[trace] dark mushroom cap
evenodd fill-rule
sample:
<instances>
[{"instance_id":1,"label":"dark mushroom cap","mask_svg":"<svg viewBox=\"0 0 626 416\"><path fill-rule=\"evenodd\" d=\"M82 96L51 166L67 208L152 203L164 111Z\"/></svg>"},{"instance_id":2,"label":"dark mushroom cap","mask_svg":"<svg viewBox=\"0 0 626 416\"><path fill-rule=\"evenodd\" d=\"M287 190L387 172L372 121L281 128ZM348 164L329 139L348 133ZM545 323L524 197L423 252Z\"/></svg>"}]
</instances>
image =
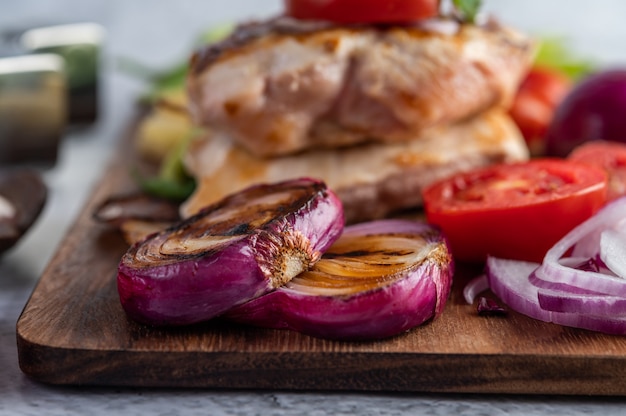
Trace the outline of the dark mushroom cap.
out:
<instances>
[{"instance_id":1,"label":"dark mushroom cap","mask_svg":"<svg viewBox=\"0 0 626 416\"><path fill-rule=\"evenodd\" d=\"M0 254L12 247L26 232L33 224L41 213L47 198L47 188L40 175L37 171L26 168L15 169L0 171L0 204L2 208L0 212Z\"/></svg>"}]
</instances>

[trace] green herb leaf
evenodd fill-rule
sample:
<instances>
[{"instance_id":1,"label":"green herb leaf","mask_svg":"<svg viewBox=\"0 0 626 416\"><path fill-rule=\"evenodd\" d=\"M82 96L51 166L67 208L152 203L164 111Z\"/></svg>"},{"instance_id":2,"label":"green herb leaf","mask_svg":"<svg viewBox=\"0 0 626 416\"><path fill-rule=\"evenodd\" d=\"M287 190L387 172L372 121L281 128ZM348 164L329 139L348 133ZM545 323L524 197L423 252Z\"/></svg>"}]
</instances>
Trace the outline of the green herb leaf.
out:
<instances>
[{"instance_id":1,"label":"green herb leaf","mask_svg":"<svg viewBox=\"0 0 626 416\"><path fill-rule=\"evenodd\" d=\"M182 201L189 197L195 188L195 180L186 173L182 159L189 142L197 136L199 132L193 132L187 140L182 140L180 145L168 154L161 164L158 174L152 177L143 176L138 170L132 172L134 178L144 192L159 197L176 201ZM150 90L140 99L151 104L162 97L166 92L184 88L188 70L188 59L163 71L155 71L134 60L126 58L118 60L118 66L126 73L145 81L149 84ZM198 37L195 47L219 41L232 32L233 25L222 25L209 30Z\"/></svg>"},{"instance_id":2,"label":"green herb leaf","mask_svg":"<svg viewBox=\"0 0 626 416\"><path fill-rule=\"evenodd\" d=\"M188 198L195 189L195 181L186 171L183 162L183 158L186 152L187 147L191 141L199 135L201 131L194 131L186 140L182 140L180 145L168 154L161 164L158 175L154 177L144 177L137 171L133 171L133 176L143 191L151 195L175 201L182 201Z\"/></svg>"},{"instance_id":3,"label":"green herb leaf","mask_svg":"<svg viewBox=\"0 0 626 416\"><path fill-rule=\"evenodd\" d=\"M143 191L150 195L174 201L183 201L191 195L195 188L195 181L190 178L183 182L173 181L158 177L149 178L143 177L137 172L135 170L134 175L135 179Z\"/></svg>"},{"instance_id":4,"label":"green herb leaf","mask_svg":"<svg viewBox=\"0 0 626 416\"><path fill-rule=\"evenodd\" d=\"M540 42L538 51L535 60L535 64L539 66L544 66L554 68L560 70L574 81L578 80L594 71L597 65L591 61L577 57L568 49L566 41L562 38L548 37L543 37Z\"/></svg>"},{"instance_id":5,"label":"green herb leaf","mask_svg":"<svg viewBox=\"0 0 626 416\"><path fill-rule=\"evenodd\" d=\"M477 15L481 6L482 0L452 0L455 7L461 14L465 21L470 23L474 23Z\"/></svg>"}]
</instances>

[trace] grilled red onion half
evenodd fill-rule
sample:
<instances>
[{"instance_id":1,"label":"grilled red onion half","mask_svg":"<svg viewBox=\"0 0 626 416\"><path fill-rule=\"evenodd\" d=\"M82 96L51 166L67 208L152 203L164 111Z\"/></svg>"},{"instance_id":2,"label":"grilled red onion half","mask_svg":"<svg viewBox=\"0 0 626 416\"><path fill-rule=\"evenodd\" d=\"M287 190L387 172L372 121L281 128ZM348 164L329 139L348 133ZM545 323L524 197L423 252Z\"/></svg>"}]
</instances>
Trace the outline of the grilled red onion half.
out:
<instances>
[{"instance_id":1,"label":"grilled red onion half","mask_svg":"<svg viewBox=\"0 0 626 416\"><path fill-rule=\"evenodd\" d=\"M255 186L230 196L187 219L132 246L122 258L118 268L118 290L122 305L128 316L139 322L155 325L183 325L208 320L239 304L264 294L283 285L318 261L322 254L341 234L344 223L342 206L337 196L320 181L304 178L268 185Z\"/></svg>"},{"instance_id":2,"label":"grilled red onion half","mask_svg":"<svg viewBox=\"0 0 626 416\"><path fill-rule=\"evenodd\" d=\"M350 340L366 340L390 337L423 323L441 314L446 303L452 283L453 265L447 244L439 231L428 224L405 220L380 220L346 227L342 235L330 248L312 269L297 276L284 286L270 293L234 308L226 313L225 317L238 322L267 328L290 329L320 338Z\"/></svg>"},{"instance_id":3,"label":"grilled red onion half","mask_svg":"<svg viewBox=\"0 0 626 416\"><path fill-rule=\"evenodd\" d=\"M490 289L514 310L539 320L614 334L626 334L626 196L609 204L592 217L571 231L549 250L541 264L501 259L490 257L487 261L487 277ZM481 287L480 280L469 282L472 287ZM475 295L479 290L466 290Z\"/></svg>"}]
</instances>

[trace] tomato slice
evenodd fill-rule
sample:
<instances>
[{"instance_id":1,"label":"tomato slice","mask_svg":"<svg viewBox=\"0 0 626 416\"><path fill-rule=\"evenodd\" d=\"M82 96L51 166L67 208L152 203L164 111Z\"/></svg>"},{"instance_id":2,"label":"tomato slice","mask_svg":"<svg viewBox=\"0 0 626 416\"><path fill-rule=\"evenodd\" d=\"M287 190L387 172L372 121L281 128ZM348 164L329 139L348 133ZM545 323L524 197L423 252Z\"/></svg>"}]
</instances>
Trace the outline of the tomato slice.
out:
<instances>
[{"instance_id":1,"label":"tomato slice","mask_svg":"<svg viewBox=\"0 0 626 416\"><path fill-rule=\"evenodd\" d=\"M438 15L439 0L284 0L286 15L300 19L326 20L344 24L367 23L406 23Z\"/></svg>"},{"instance_id":2,"label":"tomato slice","mask_svg":"<svg viewBox=\"0 0 626 416\"><path fill-rule=\"evenodd\" d=\"M586 164L557 159L536 159L523 163L497 165L456 175L427 187L423 193L425 213L428 221L440 227L448 239L454 256L458 261L481 262L489 255L504 258L540 262L547 250L569 231L592 215L606 202L607 176L603 170Z\"/></svg>"},{"instance_id":3,"label":"tomato slice","mask_svg":"<svg viewBox=\"0 0 626 416\"><path fill-rule=\"evenodd\" d=\"M617 142L599 141L588 142L574 149L568 157L571 160L590 164L605 169L609 178L607 200L613 200L626 194L626 144Z\"/></svg>"}]
</instances>

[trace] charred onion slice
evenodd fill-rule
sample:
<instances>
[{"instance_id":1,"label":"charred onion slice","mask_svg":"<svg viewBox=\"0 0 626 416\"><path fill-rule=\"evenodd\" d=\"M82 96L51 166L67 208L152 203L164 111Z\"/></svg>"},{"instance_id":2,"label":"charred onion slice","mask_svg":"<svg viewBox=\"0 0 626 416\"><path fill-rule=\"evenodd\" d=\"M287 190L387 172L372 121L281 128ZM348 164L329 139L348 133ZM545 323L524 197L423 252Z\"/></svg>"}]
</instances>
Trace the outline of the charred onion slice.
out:
<instances>
[{"instance_id":1,"label":"charred onion slice","mask_svg":"<svg viewBox=\"0 0 626 416\"><path fill-rule=\"evenodd\" d=\"M343 213L340 201L322 182L309 179L297 179L276 184L255 186L230 196L183 221L132 246L122 259L118 271L118 288L122 306L130 317L141 322L156 325L182 325L208 320L236 305L254 298L283 285L318 261L322 254L339 236L343 228Z\"/></svg>"},{"instance_id":2,"label":"charred onion slice","mask_svg":"<svg viewBox=\"0 0 626 416\"><path fill-rule=\"evenodd\" d=\"M272 292L230 310L225 316L237 322L270 328L289 329L322 338L352 340L378 339L393 336L439 315L443 310L451 288L453 265L448 248L441 234L434 228L423 223L405 220L381 220L346 227L343 234L312 269L297 276L284 286Z\"/></svg>"}]
</instances>

